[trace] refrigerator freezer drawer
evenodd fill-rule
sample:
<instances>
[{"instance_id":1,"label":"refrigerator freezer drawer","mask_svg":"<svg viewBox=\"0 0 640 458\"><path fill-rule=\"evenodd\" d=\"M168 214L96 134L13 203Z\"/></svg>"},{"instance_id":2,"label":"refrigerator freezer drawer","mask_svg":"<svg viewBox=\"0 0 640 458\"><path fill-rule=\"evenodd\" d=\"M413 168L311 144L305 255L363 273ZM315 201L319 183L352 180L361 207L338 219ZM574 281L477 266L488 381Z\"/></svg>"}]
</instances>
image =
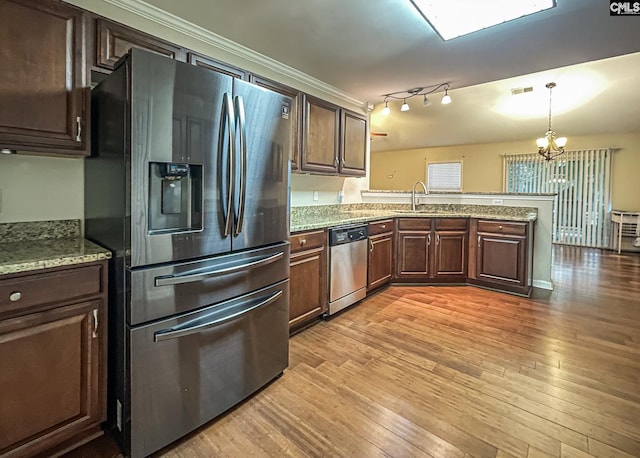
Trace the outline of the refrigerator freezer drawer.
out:
<instances>
[{"instance_id":1,"label":"refrigerator freezer drawer","mask_svg":"<svg viewBox=\"0 0 640 458\"><path fill-rule=\"evenodd\" d=\"M285 242L270 247L229 254L197 261L178 263L166 266L137 269L130 271L130 288L131 300L128 306L127 317L128 324L135 325L193 310L241 295L248 291L257 290L287 278L289 274L289 243Z\"/></svg>"},{"instance_id":2,"label":"refrigerator freezer drawer","mask_svg":"<svg viewBox=\"0 0 640 458\"><path fill-rule=\"evenodd\" d=\"M279 375L288 366L288 279L273 286L194 312L131 329L129 333L130 342L131 390L130 425L124 425L125 430L130 429L130 449L132 457L146 456L211 420L239 402Z\"/></svg>"}]
</instances>

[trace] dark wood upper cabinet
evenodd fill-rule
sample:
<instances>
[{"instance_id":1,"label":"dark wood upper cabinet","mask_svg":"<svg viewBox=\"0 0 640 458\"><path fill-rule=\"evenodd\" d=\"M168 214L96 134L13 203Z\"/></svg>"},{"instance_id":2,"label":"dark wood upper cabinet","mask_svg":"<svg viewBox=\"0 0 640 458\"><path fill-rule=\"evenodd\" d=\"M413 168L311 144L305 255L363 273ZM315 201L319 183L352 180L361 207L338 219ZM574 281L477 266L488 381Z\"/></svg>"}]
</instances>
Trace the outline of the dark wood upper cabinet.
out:
<instances>
[{"instance_id":1,"label":"dark wood upper cabinet","mask_svg":"<svg viewBox=\"0 0 640 458\"><path fill-rule=\"evenodd\" d=\"M184 60L184 53L183 48L168 42L131 28L100 18L96 18L96 52L95 50L96 59L95 66L110 70L112 71L117 61L133 47L140 48L178 60Z\"/></svg>"},{"instance_id":2,"label":"dark wood upper cabinet","mask_svg":"<svg viewBox=\"0 0 640 458\"><path fill-rule=\"evenodd\" d=\"M367 137L367 117L343 109L341 119L342 142L341 145L341 155L339 171L340 175L362 176L366 176L366 150L368 138Z\"/></svg>"},{"instance_id":3,"label":"dark wood upper cabinet","mask_svg":"<svg viewBox=\"0 0 640 458\"><path fill-rule=\"evenodd\" d=\"M273 91L290 97L292 101L290 109L290 120L292 129L291 148L291 170L295 171L299 170L301 145L300 126L300 109L303 95L301 91L292 88L265 78L255 75L250 75L250 81L255 84Z\"/></svg>"},{"instance_id":4,"label":"dark wood upper cabinet","mask_svg":"<svg viewBox=\"0 0 640 458\"><path fill-rule=\"evenodd\" d=\"M88 115L89 91L87 87L85 67L83 10L56 0L1 0L0 5L0 39L3 68L0 80L0 148L80 155L86 154L88 145Z\"/></svg>"},{"instance_id":5,"label":"dark wood upper cabinet","mask_svg":"<svg viewBox=\"0 0 640 458\"><path fill-rule=\"evenodd\" d=\"M206 56L193 52L189 52L187 55L187 60L190 64L233 77L242 80L249 80L249 73L243 70L210 58Z\"/></svg>"},{"instance_id":6,"label":"dark wood upper cabinet","mask_svg":"<svg viewBox=\"0 0 640 458\"><path fill-rule=\"evenodd\" d=\"M340 137L340 108L328 102L304 94L303 100L302 127L303 136L302 140L301 167L302 171L324 174L337 174L340 156L339 151Z\"/></svg>"}]
</instances>

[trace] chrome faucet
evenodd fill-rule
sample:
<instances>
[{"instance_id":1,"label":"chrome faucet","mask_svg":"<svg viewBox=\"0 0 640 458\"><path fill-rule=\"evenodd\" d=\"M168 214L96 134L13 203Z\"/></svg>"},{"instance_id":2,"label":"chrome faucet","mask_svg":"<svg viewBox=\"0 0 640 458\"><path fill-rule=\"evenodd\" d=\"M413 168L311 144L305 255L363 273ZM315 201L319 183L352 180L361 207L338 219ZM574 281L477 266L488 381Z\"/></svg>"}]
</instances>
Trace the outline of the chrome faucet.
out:
<instances>
[{"instance_id":1,"label":"chrome faucet","mask_svg":"<svg viewBox=\"0 0 640 458\"><path fill-rule=\"evenodd\" d=\"M416 181L413 187L412 192L412 211L416 211L416 187L418 184L422 186L425 196L426 194L427 196L428 192L426 185L421 181Z\"/></svg>"}]
</instances>

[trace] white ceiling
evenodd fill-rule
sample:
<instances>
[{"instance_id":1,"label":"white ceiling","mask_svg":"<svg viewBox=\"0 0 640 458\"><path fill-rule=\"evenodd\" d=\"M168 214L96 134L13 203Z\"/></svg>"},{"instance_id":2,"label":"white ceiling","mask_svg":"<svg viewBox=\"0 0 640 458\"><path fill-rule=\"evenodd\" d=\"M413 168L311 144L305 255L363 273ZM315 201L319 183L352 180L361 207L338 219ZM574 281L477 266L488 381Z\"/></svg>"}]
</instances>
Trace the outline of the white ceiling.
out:
<instances>
[{"instance_id":1,"label":"white ceiling","mask_svg":"<svg viewBox=\"0 0 640 458\"><path fill-rule=\"evenodd\" d=\"M444 145L508 141L540 136L547 128L548 91L543 84L554 80L558 85L553 92L553 128L567 137L605 132L640 131L640 53L640 32L640 16L610 17L607 0L558 0L556 8L445 42L441 40L407 0L194 0L178 2L174 0L145 0L150 4L297 69L364 100L377 104L372 116L372 130L388 132L388 138L372 142L372 150L392 150ZM421 86L450 82L453 103L445 107L436 102L440 99L435 93L430 107L422 108L422 97L411 99L411 112L400 113L398 101L391 116L378 116L383 94ZM533 85L534 93L511 97L510 88Z\"/></svg>"}]
</instances>

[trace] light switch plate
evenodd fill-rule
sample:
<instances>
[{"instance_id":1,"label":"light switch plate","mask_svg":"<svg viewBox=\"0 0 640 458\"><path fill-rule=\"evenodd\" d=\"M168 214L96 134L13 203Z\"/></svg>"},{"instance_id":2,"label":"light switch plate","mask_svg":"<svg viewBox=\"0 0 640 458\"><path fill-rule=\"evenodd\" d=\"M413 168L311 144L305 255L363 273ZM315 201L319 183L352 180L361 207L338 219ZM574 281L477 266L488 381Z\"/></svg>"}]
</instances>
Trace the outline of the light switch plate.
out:
<instances>
[{"instance_id":1,"label":"light switch plate","mask_svg":"<svg viewBox=\"0 0 640 458\"><path fill-rule=\"evenodd\" d=\"M313 199L314 201L318 201L319 199L319 192L317 191L313 191Z\"/></svg>"}]
</instances>

